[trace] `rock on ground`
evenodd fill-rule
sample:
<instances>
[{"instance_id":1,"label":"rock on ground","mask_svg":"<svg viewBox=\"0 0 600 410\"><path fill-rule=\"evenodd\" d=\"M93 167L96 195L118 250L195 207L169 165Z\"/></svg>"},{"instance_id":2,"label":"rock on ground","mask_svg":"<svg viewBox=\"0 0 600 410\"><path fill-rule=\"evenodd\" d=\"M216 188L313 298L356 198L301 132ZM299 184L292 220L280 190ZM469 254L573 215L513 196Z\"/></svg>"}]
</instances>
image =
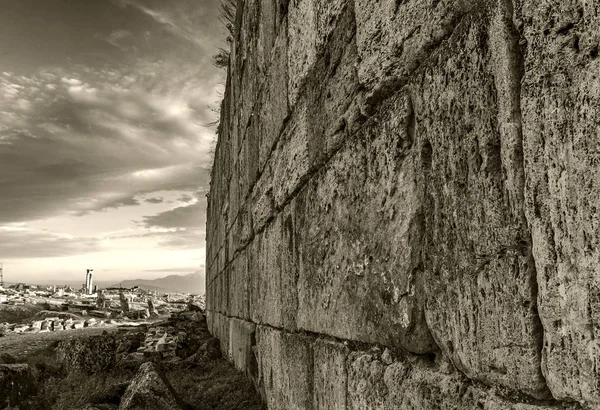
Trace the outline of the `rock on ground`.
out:
<instances>
[{"instance_id":1,"label":"rock on ground","mask_svg":"<svg viewBox=\"0 0 600 410\"><path fill-rule=\"evenodd\" d=\"M173 388L161 372L157 369L153 363L147 362L142 365L138 373L127 389L121 400L119 410L159 410L180 409L184 408L183 404L176 394Z\"/></svg>"},{"instance_id":2,"label":"rock on ground","mask_svg":"<svg viewBox=\"0 0 600 410\"><path fill-rule=\"evenodd\" d=\"M117 343L113 336L96 336L85 339L79 339L64 341L59 344L57 348L57 355L58 361L67 372L80 371L86 373L96 373L104 371L113 367L116 361Z\"/></svg>"}]
</instances>

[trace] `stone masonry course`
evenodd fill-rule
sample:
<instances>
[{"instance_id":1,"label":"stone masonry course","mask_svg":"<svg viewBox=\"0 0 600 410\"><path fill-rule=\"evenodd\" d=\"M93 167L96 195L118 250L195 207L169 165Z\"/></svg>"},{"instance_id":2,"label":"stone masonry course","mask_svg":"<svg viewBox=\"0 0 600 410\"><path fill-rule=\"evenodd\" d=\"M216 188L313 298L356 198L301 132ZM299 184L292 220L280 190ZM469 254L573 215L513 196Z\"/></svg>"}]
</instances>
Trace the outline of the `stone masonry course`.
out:
<instances>
[{"instance_id":1,"label":"stone masonry course","mask_svg":"<svg viewBox=\"0 0 600 410\"><path fill-rule=\"evenodd\" d=\"M450 409L527 410L600 408L600 166L600 1L576 0L239 0L209 195L207 226L207 314L210 332L220 339L222 352L253 380L269 409Z\"/></svg>"}]
</instances>

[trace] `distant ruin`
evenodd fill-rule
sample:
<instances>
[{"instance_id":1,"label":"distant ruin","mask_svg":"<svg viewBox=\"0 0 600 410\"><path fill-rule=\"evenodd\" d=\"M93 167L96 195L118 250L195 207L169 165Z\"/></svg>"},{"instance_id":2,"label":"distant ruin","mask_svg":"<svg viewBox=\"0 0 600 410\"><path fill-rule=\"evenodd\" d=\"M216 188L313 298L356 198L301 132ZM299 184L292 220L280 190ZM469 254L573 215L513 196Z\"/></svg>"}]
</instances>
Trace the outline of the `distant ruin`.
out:
<instances>
[{"instance_id":1,"label":"distant ruin","mask_svg":"<svg viewBox=\"0 0 600 410\"><path fill-rule=\"evenodd\" d=\"M600 99L600 2L544 0L375 1L371 0L242 0L238 4L209 199L207 231L207 306L210 331L219 337L222 351L254 380L270 409L513 409L598 408L600 404L600 286L599 159Z\"/></svg>"},{"instance_id":2,"label":"distant ruin","mask_svg":"<svg viewBox=\"0 0 600 410\"><path fill-rule=\"evenodd\" d=\"M94 269L86 269L85 280L85 290L88 295L92 295L94 292L93 281L94 273Z\"/></svg>"}]
</instances>

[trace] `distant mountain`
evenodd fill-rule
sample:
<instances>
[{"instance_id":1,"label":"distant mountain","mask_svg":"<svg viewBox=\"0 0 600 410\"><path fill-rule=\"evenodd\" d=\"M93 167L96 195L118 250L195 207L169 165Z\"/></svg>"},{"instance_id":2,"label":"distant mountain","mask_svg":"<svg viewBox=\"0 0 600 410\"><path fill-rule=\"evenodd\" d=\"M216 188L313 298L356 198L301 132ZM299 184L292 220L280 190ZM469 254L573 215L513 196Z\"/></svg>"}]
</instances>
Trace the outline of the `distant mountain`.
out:
<instances>
[{"instance_id":1,"label":"distant mountain","mask_svg":"<svg viewBox=\"0 0 600 410\"><path fill-rule=\"evenodd\" d=\"M146 290L155 290L164 293L192 293L201 295L205 293L205 276L203 271L197 271L187 275L172 275L152 280L144 279L126 280L116 284L112 285L112 287L117 287L121 286L125 288L130 288L136 286Z\"/></svg>"}]
</instances>

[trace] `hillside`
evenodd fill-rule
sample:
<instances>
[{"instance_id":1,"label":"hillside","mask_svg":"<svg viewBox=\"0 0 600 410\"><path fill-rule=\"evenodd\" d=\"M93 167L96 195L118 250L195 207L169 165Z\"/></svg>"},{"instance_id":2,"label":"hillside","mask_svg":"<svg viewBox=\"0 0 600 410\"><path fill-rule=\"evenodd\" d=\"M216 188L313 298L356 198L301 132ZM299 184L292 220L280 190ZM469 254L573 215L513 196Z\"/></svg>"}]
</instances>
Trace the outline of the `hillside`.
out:
<instances>
[{"instance_id":1,"label":"hillside","mask_svg":"<svg viewBox=\"0 0 600 410\"><path fill-rule=\"evenodd\" d=\"M116 287L121 286L127 288L138 286L143 289L152 290L156 290L163 293L172 292L204 294L205 292L205 274L201 271L197 271L187 275L171 275L164 277L151 280L147 279L142 279L126 280L114 285Z\"/></svg>"}]
</instances>

